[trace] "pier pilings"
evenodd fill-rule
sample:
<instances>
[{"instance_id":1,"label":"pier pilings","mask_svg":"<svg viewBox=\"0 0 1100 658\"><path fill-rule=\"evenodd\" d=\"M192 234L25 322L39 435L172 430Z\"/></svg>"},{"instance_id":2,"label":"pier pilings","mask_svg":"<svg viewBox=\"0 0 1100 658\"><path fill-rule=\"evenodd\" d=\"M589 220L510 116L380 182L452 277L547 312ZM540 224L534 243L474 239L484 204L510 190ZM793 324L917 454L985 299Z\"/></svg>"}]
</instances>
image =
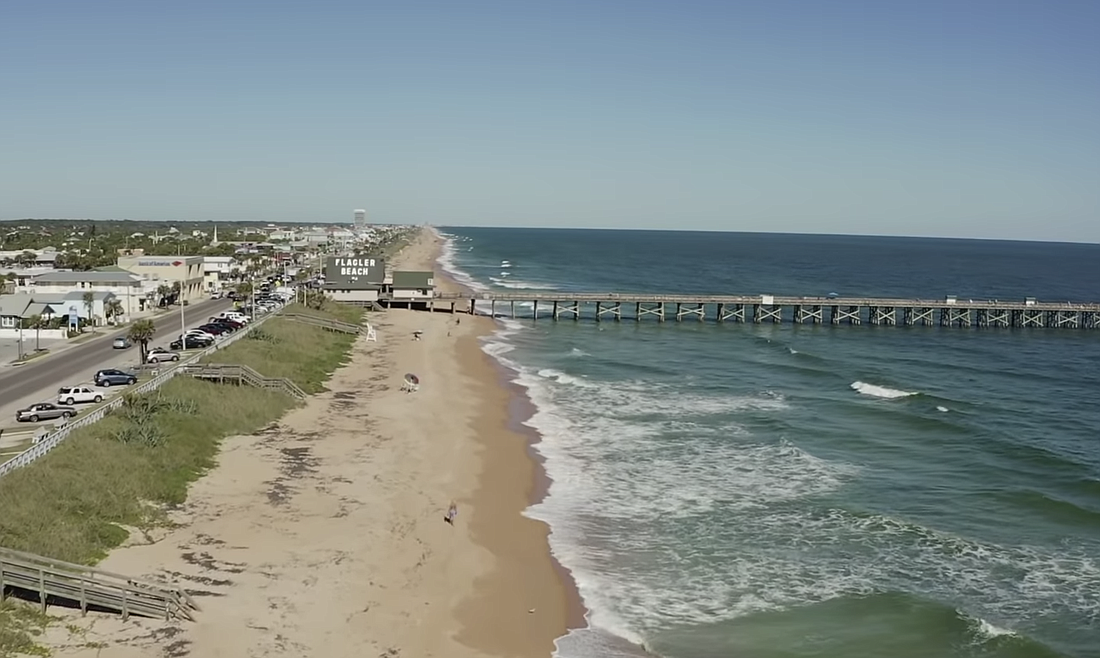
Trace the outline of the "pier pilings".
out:
<instances>
[{"instance_id":1,"label":"pier pilings","mask_svg":"<svg viewBox=\"0 0 1100 658\"><path fill-rule=\"evenodd\" d=\"M839 325L971 327L975 328L1100 329L1100 303L1038 302L1031 299L1022 302L937 300L917 299L815 297L785 297L769 295L668 295L607 293L492 292L488 293L440 293L432 302L450 302L452 311L466 303L467 312L476 313L479 301L492 315L523 319L636 321L695 320L699 322L772 324Z\"/></svg>"}]
</instances>

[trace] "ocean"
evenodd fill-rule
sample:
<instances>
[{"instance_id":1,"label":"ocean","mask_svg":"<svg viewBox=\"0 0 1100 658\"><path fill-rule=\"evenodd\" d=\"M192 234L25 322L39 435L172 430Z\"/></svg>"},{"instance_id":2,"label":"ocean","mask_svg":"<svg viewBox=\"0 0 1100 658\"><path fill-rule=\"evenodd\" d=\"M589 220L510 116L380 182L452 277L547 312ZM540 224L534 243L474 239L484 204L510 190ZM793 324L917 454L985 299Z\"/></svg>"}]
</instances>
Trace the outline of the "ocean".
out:
<instances>
[{"instance_id":1,"label":"ocean","mask_svg":"<svg viewBox=\"0 0 1100 658\"><path fill-rule=\"evenodd\" d=\"M550 524L552 552L573 574L588 611L589 628L572 632L557 643L560 658L611 658L639 653L622 649L626 640L664 658L1035 658L1100 657L1100 331L783 325L503 319L484 349L514 371L538 411L527 423L542 436L537 447L552 483L547 498L526 513ZM1100 245L780 234L460 228L440 228L449 241L440 266L474 289L865 296L1100 301Z\"/></svg>"}]
</instances>

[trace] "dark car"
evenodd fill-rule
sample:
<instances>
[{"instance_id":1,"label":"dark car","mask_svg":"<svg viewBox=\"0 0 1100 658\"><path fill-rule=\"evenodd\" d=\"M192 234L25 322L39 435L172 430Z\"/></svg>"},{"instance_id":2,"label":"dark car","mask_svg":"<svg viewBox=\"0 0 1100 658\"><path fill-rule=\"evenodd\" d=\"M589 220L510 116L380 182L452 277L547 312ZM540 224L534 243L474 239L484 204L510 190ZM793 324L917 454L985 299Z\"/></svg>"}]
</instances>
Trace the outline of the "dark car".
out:
<instances>
[{"instance_id":1,"label":"dark car","mask_svg":"<svg viewBox=\"0 0 1100 658\"><path fill-rule=\"evenodd\" d=\"M61 418L69 418L76 415L77 411L74 407L56 405L51 403L37 403L16 412L16 422L22 422L26 421L33 422Z\"/></svg>"},{"instance_id":2,"label":"dark car","mask_svg":"<svg viewBox=\"0 0 1100 658\"><path fill-rule=\"evenodd\" d=\"M212 335L217 336L229 332L229 328L213 323L208 323L197 327L201 330Z\"/></svg>"},{"instance_id":3,"label":"dark car","mask_svg":"<svg viewBox=\"0 0 1100 658\"><path fill-rule=\"evenodd\" d=\"M114 385L132 385L137 382L137 378L135 374L115 369L107 369L96 372L94 380L95 385L103 387L108 387Z\"/></svg>"},{"instance_id":4,"label":"dark car","mask_svg":"<svg viewBox=\"0 0 1100 658\"><path fill-rule=\"evenodd\" d=\"M208 339L204 339L196 336L186 336L186 343L182 340L178 338L170 343L169 347L173 350L190 349L203 349L210 346L212 342Z\"/></svg>"}]
</instances>

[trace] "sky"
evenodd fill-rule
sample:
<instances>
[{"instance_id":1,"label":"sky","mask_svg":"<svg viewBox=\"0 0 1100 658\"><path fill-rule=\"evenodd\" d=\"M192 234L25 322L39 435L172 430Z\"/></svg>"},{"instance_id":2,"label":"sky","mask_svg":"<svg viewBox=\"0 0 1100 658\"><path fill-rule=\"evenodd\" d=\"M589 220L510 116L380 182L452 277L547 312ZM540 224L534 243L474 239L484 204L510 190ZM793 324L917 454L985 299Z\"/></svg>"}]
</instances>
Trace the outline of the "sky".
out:
<instances>
[{"instance_id":1,"label":"sky","mask_svg":"<svg viewBox=\"0 0 1100 658\"><path fill-rule=\"evenodd\" d=\"M366 208L371 222L455 225L692 229L969 237L1100 242L1100 3L1093 0L666 0L266 1L39 0L0 3L0 218L118 218L180 220L351 221L353 208Z\"/></svg>"}]
</instances>

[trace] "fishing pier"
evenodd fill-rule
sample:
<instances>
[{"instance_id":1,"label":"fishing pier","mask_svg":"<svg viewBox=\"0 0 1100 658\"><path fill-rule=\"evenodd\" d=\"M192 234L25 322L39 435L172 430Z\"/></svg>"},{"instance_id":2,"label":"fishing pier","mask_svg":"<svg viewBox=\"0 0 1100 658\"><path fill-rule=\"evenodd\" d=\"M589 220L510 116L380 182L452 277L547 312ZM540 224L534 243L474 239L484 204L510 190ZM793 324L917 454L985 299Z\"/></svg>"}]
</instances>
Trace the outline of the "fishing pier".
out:
<instances>
[{"instance_id":1,"label":"fishing pier","mask_svg":"<svg viewBox=\"0 0 1100 658\"><path fill-rule=\"evenodd\" d=\"M766 295L667 295L610 293L529 292L494 292L473 293L437 293L425 303L430 310L471 313L482 313L519 319L531 319L615 321L652 319L658 322L687 320L744 323L776 323L854 325L1091 329L1100 329L1100 303L1042 302L1030 298L1020 301L983 300L960 300L950 296L936 300L856 297L801 297Z\"/></svg>"}]
</instances>

